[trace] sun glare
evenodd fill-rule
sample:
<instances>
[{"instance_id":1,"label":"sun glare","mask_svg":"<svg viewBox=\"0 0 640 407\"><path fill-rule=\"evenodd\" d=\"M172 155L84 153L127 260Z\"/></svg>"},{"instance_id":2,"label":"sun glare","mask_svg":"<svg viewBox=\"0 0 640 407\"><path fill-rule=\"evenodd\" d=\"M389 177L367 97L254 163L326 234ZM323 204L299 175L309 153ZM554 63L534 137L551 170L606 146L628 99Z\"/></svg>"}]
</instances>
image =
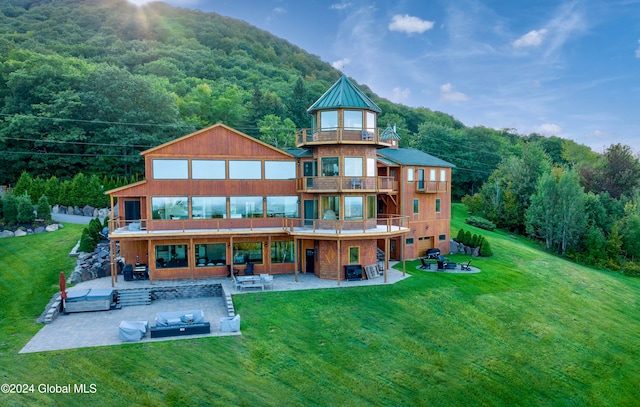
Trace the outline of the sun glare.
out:
<instances>
[{"instance_id":1,"label":"sun glare","mask_svg":"<svg viewBox=\"0 0 640 407\"><path fill-rule=\"evenodd\" d=\"M156 0L126 0L130 3L137 6L142 6L147 4L153 1L158 1Z\"/></svg>"}]
</instances>

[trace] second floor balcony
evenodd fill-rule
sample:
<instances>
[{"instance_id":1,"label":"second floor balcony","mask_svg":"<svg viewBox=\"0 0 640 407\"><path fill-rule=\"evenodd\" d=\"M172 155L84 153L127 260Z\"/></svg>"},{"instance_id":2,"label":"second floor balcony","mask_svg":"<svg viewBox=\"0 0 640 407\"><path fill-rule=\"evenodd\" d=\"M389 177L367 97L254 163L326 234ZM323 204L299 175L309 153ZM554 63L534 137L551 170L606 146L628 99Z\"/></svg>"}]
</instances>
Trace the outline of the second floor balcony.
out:
<instances>
[{"instance_id":1,"label":"second floor balcony","mask_svg":"<svg viewBox=\"0 0 640 407\"><path fill-rule=\"evenodd\" d=\"M449 183L445 181L415 181L416 188L416 192L421 193L436 193L447 192L449 188L448 185Z\"/></svg>"},{"instance_id":2,"label":"second floor balcony","mask_svg":"<svg viewBox=\"0 0 640 407\"><path fill-rule=\"evenodd\" d=\"M315 193L334 192L350 192L354 191L361 192L398 192L398 181L393 177L372 177L350 176L341 177L339 176L308 176L298 179L297 187L299 192Z\"/></svg>"}]
</instances>

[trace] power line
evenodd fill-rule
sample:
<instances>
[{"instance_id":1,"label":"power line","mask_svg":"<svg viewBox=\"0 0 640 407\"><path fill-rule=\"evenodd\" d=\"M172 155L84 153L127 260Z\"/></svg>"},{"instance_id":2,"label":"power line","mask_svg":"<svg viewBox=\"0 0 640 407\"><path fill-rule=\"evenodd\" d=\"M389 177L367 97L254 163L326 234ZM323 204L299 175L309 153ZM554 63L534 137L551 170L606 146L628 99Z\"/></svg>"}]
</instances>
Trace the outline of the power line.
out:
<instances>
[{"instance_id":1,"label":"power line","mask_svg":"<svg viewBox=\"0 0 640 407\"><path fill-rule=\"evenodd\" d=\"M61 118L53 117L47 117L23 114L10 114L0 113L0 116L5 117L22 117L40 120L83 123L90 124L102 124L126 126L136 126L141 127L145 126L152 127L163 127L182 128L193 127L193 125L185 124L172 124L150 123L122 122L116 122L92 119L94 120Z\"/></svg>"}]
</instances>

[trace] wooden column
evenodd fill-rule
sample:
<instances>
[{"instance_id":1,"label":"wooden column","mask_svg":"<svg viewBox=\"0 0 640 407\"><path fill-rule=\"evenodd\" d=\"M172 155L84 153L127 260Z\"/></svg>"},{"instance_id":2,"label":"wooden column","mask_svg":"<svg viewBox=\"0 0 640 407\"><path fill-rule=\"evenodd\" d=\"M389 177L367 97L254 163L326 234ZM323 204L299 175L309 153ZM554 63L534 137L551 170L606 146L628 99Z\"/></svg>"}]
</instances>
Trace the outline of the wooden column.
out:
<instances>
[{"instance_id":1,"label":"wooden column","mask_svg":"<svg viewBox=\"0 0 640 407\"><path fill-rule=\"evenodd\" d=\"M193 238L190 238L189 243L189 245L187 249L187 260L191 277L192 282L194 282L195 272L195 254L196 256L195 249L193 243ZM190 256L190 252L191 250L191 254Z\"/></svg>"},{"instance_id":2,"label":"wooden column","mask_svg":"<svg viewBox=\"0 0 640 407\"><path fill-rule=\"evenodd\" d=\"M271 235L268 235L267 244L267 253L266 260L268 263L268 274L272 274L272 270L271 253L270 255L271 247Z\"/></svg>"},{"instance_id":3,"label":"wooden column","mask_svg":"<svg viewBox=\"0 0 640 407\"><path fill-rule=\"evenodd\" d=\"M294 238L294 274L295 282L298 282L298 266L299 264L301 268L301 260L299 257L300 250L298 250L298 245L299 247L300 242L295 236Z\"/></svg>"},{"instance_id":4,"label":"wooden column","mask_svg":"<svg viewBox=\"0 0 640 407\"><path fill-rule=\"evenodd\" d=\"M337 283L338 287L340 285L341 273L340 267L341 261L341 243L340 239L337 239L337 265Z\"/></svg>"},{"instance_id":5,"label":"wooden column","mask_svg":"<svg viewBox=\"0 0 640 407\"><path fill-rule=\"evenodd\" d=\"M150 264L146 264L149 269L149 279L150 285L153 284L153 276L151 272L151 269ZM147 246L148 253L152 253L152 244L151 239L149 239L147 240L148 244L148 248ZM149 255L148 258L148 263L151 263L151 259L153 259L156 257L153 255Z\"/></svg>"},{"instance_id":6,"label":"wooden column","mask_svg":"<svg viewBox=\"0 0 640 407\"><path fill-rule=\"evenodd\" d=\"M384 283L387 283L388 275L387 271L389 266L389 248L390 250L389 237L385 238L385 248L384 269Z\"/></svg>"},{"instance_id":7,"label":"wooden column","mask_svg":"<svg viewBox=\"0 0 640 407\"><path fill-rule=\"evenodd\" d=\"M406 273L406 269L405 250L405 244L406 240L403 235L400 236L401 242L401 255L403 267L403 275L404 277Z\"/></svg>"},{"instance_id":8,"label":"wooden column","mask_svg":"<svg viewBox=\"0 0 640 407\"><path fill-rule=\"evenodd\" d=\"M109 243L110 249L110 263L111 279L111 283L112 287L114 287L117 280L117 268L115 256L116 246L115 240L111 239Z\"/></svg>"}]
</instances>

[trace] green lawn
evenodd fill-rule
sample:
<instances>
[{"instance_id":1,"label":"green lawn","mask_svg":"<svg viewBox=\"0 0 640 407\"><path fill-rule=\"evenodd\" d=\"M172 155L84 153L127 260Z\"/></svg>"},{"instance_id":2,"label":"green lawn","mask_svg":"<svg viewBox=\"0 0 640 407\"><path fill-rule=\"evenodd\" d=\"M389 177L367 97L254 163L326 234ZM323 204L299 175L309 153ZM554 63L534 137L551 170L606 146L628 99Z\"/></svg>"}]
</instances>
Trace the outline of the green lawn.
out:
<instances>
[{"instance_id":1,"label":"green lawn","mask_svg":"<svg viewBox=\"0 0 640 407\"><path fill-rule=\"evenodd\" d=\"M483 269L479 274L430 273L415 269L419 262L407 262L407 270L414 276L393 286L250 294L234 297L237 312L242 315L242 336L184 340L18 355L18 351L40 327L33 323L56 288L59 270L71 271L73 265L67 255L80 234L81 226L69 226L62 231L50 234L0 240L1 305L0 314L0 371L4 382L38 384L96 383L96 394L77 395L34 394L0 395L0 405L232 405L334 405L338 406L387 405L469 406L474 405L535 406L637 405L640 395L639 309L640 280L586 268L542 252L525 239L498 232L485 232L464 224L462 207L455 205L452 235L461 227L488 237L495 255L487 259L473 259L472 264ZM467 256L447 256L465 262Z\"/></svg>"}]
</instances>

